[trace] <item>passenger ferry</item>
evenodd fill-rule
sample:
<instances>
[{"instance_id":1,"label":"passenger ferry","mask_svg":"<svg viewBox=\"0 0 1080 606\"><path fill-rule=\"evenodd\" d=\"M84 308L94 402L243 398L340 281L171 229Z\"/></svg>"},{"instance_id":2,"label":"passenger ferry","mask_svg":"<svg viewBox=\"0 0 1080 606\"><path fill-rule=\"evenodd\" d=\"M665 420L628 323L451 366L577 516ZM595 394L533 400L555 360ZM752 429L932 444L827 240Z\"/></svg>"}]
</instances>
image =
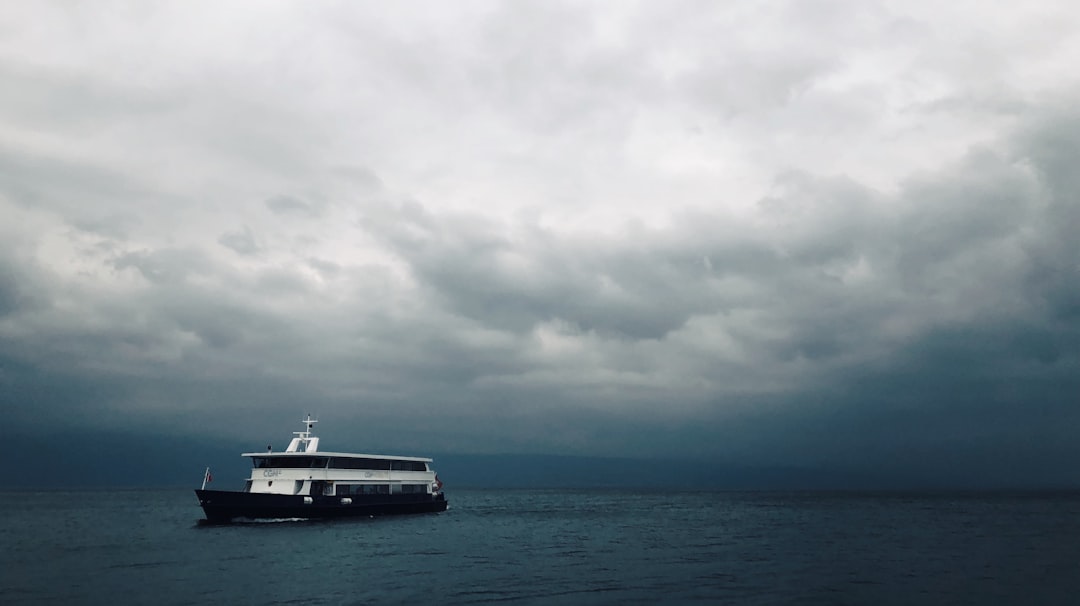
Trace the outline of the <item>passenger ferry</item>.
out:
<instances>
[{"instance_id":1,"label":"passenger ferry","mask_svg":"<svg viewBox=\"0 0 1080 606\"><path fill-rule=\"evenodd\" d=\"M252 458L253 470L242 491L206 490L206 483L211 480L209 467L205 473L202 488L195 491L208 522L227 522L238 519L270 519L325 518L437 512L446 511L448 503L442 491L442 484L432 467L430 458L328 452L318 451L319 439L311 433L316 421L309 414L304 421L306 431L296 432L285 452L245 453L241 456Z\"/></svg>"}]
</instances>

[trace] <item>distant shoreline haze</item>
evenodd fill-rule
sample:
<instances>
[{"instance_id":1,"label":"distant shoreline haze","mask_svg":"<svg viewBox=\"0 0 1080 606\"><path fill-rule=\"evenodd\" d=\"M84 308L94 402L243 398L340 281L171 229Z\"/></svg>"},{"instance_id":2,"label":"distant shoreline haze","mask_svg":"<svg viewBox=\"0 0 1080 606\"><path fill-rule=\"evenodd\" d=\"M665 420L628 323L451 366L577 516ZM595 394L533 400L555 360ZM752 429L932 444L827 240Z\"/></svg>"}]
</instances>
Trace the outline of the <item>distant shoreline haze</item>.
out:
<instances>
[{"instance_id":1,"label":"distant shoreline haze","mask_svg":"<svg viewBox=\"0 0 1080 606\"><path fill-rule=\"evenodd\" d=\"M884 469L844 469L824 467L741 465L700 458L628 458L518 454L491 454L405 453L432 457L448 492L461 488L597 488L713 490L1078 490L1080 483L1057 480L1053 475L993 478L977 477L957 478L945 473L921 474ZM4 489L122 488L199 486L206 465L213 469L213 488L238 491L250 472L250 461L240 456L241 448L208 441L124 436L94 435L30 439L20 436L8 442L13 474Z\"/></svg>"}]
</instances>

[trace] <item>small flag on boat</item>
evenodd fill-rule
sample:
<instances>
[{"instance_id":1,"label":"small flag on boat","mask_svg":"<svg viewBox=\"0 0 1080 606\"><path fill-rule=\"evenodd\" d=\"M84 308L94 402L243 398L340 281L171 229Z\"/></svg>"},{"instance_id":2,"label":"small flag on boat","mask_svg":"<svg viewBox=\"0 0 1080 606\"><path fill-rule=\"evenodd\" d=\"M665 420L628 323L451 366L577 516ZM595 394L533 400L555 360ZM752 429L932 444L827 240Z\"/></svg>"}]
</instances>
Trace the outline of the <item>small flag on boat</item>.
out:
<instances>
[{"instance_id":1,"label":"small flag on boat","mask_svg":"<svg viewBox=\"0 0 1080 606\"><path fill-rule=\"evenodd\" d=\"M204 480L207 484L208 483L212 482L213 478L209 468L207 468L205 474Z\"/></svg>"},{"instance_id":2,"label":"small flag on boat","mask_svg":"<svg viewBox=\"0 0 1080 606\"><path fill-rule=\"evenodd\" d=\"M436 473L435 478L434 486L436 492L440 490L443 486L443 484L439 478L437 474Z\"/></svg>"}]
</instances>

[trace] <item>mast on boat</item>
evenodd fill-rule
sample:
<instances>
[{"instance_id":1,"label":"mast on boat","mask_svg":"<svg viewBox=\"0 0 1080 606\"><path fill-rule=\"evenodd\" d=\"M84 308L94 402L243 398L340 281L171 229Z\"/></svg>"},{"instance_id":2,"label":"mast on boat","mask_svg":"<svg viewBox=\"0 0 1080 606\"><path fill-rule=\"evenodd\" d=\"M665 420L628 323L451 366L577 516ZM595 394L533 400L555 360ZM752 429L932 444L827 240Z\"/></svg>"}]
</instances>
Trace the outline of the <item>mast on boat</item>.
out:
<instances>
[{"instance_id":1,"label":"mast on boat","mask_svg":"<svg viewBox=\"0 0 1080 606\"><path fill-rule=\"evenodd\" d=\"M316 452L318 447L319 438L312 435L312 430L314 426L318 421L308 414L302 422L305 424L305 431L297 432L292 432L297 436L292 439L285 452Z\"/></svg>"}]
</instances>

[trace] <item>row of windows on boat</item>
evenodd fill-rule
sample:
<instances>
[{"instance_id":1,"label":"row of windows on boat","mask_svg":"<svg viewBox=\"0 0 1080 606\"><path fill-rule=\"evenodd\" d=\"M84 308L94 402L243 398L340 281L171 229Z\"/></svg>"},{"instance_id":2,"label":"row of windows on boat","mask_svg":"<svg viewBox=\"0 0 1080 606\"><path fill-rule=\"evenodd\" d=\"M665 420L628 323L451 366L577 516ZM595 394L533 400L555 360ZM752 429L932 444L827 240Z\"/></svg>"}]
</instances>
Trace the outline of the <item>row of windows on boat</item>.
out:
<instances>
[{"instance_id":1,"label":"row of windows on boat","mask_svg":"<svg viewBox=\"0 0 1080 606\"><path fill-rule=\"evenodd\" d=\"M328 496L386 495L391 494L421 494L427 492L428 484L336 484L325 482L317 481L312 484L312 493ZM251 492L252 483L249 479L245 484L244 492ZM298 494L304 481L295 481L295 490ZM274 482L269 480L268 486L272 486Z\"/></svg>"},{"instance_id":2,"label":"row of windows on boat","mask_svg":"<svg viewBox=\"0 0 1080 606\"><path fill-rule=\"evenodd\" d=\"M360 484L356 485L340 484L336 484L336 496L349 496L377 494L418 494L427 492L427 484L396 484L392 485L384 484ZM329 487L324 487L323 494L331 494Z\"/></svg>"},{"instance_id":3,"label":"row of windows on boat","mask_svg":"<svg viewBox=\"0 0 1080 606\"><path fill-rule=\"evenodd\" d=\"M287 457L253 457L254 468L316 468L378 470L411 471L428 471L426 463L422 461L399 460L364 458L317 457L307 456L291 456Z\"/></svg>"}]
</instances>

